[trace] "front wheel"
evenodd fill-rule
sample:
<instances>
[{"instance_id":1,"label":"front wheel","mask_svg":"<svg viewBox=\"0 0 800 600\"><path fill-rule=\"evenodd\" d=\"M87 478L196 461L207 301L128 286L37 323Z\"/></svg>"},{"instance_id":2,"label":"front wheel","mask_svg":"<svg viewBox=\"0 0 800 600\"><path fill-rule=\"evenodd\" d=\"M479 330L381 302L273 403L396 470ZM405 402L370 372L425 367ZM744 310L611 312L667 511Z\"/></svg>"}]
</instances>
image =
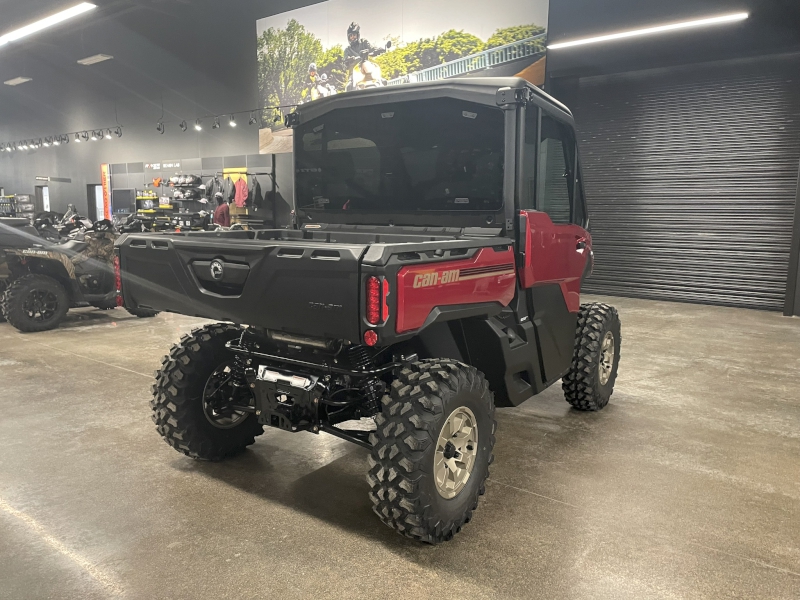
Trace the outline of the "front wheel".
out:
<instances>
[{"instance_id":1,"label":"front wheel","mask_svg":"<svg viewBox=\"0 0 800 600\"><path fill-rule=\"evenodd\" d=\"M596 411L605 407L608 403L613 390L617 375L620 356L621 336L621 327L618 312L614 307L606 304L592 303L581 306L578 320L575 345L572 363L568 372L562 379L562 387L567 401L576 409L586 411Z\"/></svg>"},{"instance_id":2,"label":"front wheel","mask_svg":"<svg viewBox=\"0 0 800 600\"><path fill-rule=\"evenodd\" d=\"M382 412L376 418L377 430L369 437L373 447L368 478L373 509L383 522L406 537L433 544L452 539L471 518L485 489L495 438L494 400L485 377L477 369L453 360L441 359L410 363L402 369L382 402Z\"/></svg>"},{"instance_id":3,"label":"front wheel","mask_svg":"<svg viewBox=\"0 0 800 600\"><path fill-rule=\"evenodd\" d=\"M65 289L58 281L48 276L35 274L29 274L13 281L2 296L2 314L12 326L23 332L38 332L50 330L56 328L69 310L69 298Z\"/></svg>"},{"instance_id":4,"label":"front wheel","mask_svg":"<svg viewBox=\"0 0 800 600\"><path fill-rule=\"evenodd\" d=\"M180 452L194 459L216 461L238 454L255 441L255 437L263 433L263 426L258 423L254 410L255 400L246 382L238 381L234 354L225 348L226 343L239 337L243 329L229 324L215 324L202 327L183 337L163 360L161 369L157 371L151 403L156 428L168 444Z\"/></svg>"}]
</instances>

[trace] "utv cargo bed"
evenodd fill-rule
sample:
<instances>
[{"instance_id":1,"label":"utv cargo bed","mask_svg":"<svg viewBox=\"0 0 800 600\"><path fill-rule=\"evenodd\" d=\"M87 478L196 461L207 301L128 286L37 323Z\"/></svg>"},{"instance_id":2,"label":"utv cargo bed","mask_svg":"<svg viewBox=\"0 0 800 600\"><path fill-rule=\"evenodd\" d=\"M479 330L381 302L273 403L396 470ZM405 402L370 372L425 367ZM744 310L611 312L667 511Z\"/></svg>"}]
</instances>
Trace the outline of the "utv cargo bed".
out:
<instances>
[{"instance_id":1,"label":"utv cargo bed","mask_svg":"<svg viewBox=\"0 0 800 600\"><path fill-rule=\"evenodd\" d=\"M362 264L384 264L392 255L403 254L410 263L421 257L413 253L496 244L499 231L491 229L362 227L319 226L319 229L137 234L123 235L117 243L123 275L122 287L126 305L253 325L273 330L333 339L358 340L361 334L359 311L351 309L362 304L360 280Z\"/></svg>"}]
</instances>

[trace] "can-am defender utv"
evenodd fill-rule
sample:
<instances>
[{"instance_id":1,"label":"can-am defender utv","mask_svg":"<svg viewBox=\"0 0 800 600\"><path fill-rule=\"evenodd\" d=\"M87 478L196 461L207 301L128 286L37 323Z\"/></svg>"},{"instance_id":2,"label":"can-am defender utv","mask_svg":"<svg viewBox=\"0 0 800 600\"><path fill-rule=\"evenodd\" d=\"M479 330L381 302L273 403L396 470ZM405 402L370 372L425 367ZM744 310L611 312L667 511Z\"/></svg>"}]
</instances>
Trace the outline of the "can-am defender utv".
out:
<instances>
[{"instance_id":1,"label":"can-am defender utv","mask_svg":"<svg viewBox=\"0 0 800 600\"><path fill-rule=\"evenodd\" d=\"M75 232L68 240L57 243L20 232L7 233L6 237L15 241L1 248L6 271L0 292L0 314L13 326L21 332L39 332L56 328L71 307L90 306L105 310L122 306L118 261L114 252L114 242L117 236L110 221L102 220L92 224L87 231ZM158 312L147 309L128 308L128 312L142 318L155 316Z\"/></svg>"},{"instance_id":2,"label":"can-am defender utv","mask_svg":"<svg viewBox=\"0 0 800 600\"><path fill-rule=\"evenodd\" d=\"M580 287L593 261L572 117L566 107L519 78L453 80L375 89L330 97L303 106L287 120L294 129L295 189L299 229L171 234L130 234L118 240L126 304L225 321L195 330L173 347L157 374L152 405L157 431L177 450L195 459L220 460L244 450L267 425L290 431L326 432L370 449L368 480L374 510L387 525L409 537L434 544L449 539L471 519L488 476L495 439L495 406L516 406L561 379L567 401L578 410L600 410L608 403L615 382L621 341L617 310L605 304L580 304ZM374 420L373 431L358 430L367 417Z\"/></svg>"}]
</instances>

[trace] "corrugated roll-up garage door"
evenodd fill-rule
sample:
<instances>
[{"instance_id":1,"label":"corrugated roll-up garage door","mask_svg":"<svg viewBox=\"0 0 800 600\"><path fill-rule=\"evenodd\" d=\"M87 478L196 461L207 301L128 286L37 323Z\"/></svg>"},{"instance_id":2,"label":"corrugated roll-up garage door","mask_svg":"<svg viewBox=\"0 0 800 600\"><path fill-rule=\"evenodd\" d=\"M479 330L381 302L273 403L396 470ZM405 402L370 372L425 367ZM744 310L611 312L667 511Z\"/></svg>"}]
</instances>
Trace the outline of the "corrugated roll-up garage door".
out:
<instances>
[{"instance_id":1,"label":"corrugated roll-up garage door","mask_svg":"<svg viewBox=\"0 0 800 600\"><path fill-rule=\"evenodd\" d=\"M722 63L581 79L568 85L556 83L553 92L575 112L596 257L595 272L584 288L587 292L775 310L783 309L800 153L800 56L786 56L754 61Z\"/></svg>"}]
</instances>

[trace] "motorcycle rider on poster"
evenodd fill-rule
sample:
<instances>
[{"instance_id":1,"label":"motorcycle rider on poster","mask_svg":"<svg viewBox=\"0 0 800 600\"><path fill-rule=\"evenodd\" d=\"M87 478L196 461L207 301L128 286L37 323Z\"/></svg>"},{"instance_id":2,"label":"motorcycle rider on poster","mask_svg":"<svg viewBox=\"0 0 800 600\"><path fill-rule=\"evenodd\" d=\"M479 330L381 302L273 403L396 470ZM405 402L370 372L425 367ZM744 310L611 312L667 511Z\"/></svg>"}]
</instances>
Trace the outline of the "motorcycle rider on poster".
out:
<instances>
[{"instance_id":1,"label":"motorcycle rider on poster","mask_svg":"<svg viewBox=\"0 0 800 600\"><path fill-rule=\"evenodd\" d=\"M347 91L372 87L380 87L387 84L381 75L381 67L369 59L384 53L392 44L388 41L385 48L375 48L367 40L360 37L360 26L354 21L348 28L347 33L349 43L344 53L344 61L348 77Z\"/></svg>"},{"instance_id":2,"label":"motorcycle rider on poster","mask_svg":"<svg viewBox=\"0 0 800 600\"><path fill-rule=\"evenodd\" d=\"M352 22L347 31L348 45L345 50L344 55L345 66L347 71L351 72L356 65L361 62L361 54L364 50L371 52L375 50L369 42L365 39L362 40L360 36L360 26L357 22Z\"/></svg>"}]
</instances>

